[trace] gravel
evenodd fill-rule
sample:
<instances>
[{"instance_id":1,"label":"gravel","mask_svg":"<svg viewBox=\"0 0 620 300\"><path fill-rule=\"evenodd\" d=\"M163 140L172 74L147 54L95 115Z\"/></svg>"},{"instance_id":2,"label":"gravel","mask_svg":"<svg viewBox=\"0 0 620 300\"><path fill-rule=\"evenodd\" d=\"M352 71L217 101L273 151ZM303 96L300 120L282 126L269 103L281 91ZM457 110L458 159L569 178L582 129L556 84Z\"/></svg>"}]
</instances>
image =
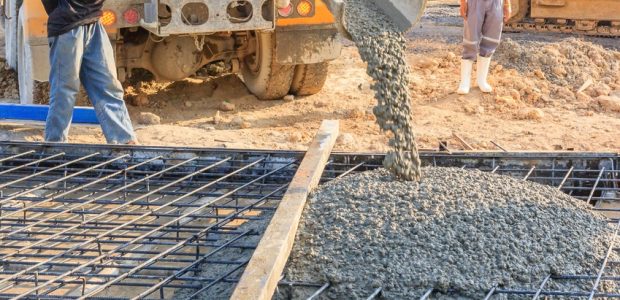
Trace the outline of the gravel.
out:
<instances>
[{"instance_id":1,"label":"gravel","mask_svg":"<svg viewBox=\"0 0 620 300\"><path fill-rule=\"evenodd\" d=\"M384 287L383 296L388 299L417 299L431 287L440 292L432 298L468 298L481 299L495 285L506 288L537 288L548 274L596 274L608 247L608 243L613 231L602 216L588 209L586 204L550 187L494 174L450 168L423 168L421 183L397 181L389 171L382 169L353 175L327 183L312 195L306 208L286 270L286 279L310 282L332 282L326 298L337 299L365 298L377 287ZM593 282L551 281L546 286L551 289L590 289ZM302 295L280 295L281 298L298 298ZM606 285L598 289L606 291L614 287Z\"/></svg>"},{"instance_id":2,"label":"gravel","mask_svg":"<svg viewBox=\"0 0 620 300\"><path fill-rule=\"evenodd\" d=\"M0 98L5 99L19 99L18 85L17 78L17 74L13 70L9 70L5 59L0 58Z\"/></svg>"},{"instance_id":3,"label":"gravel","mask_svg":"<svg viewBox=\"0 0 620 300\"><path fill-rule=\"evenodd\" d=\"M524 73L540 70L551 83L561 86L565 86L575 90L588 80L592 79L596 82L602 82L612 81L620 72L620 52L606 49L599 45L572 37L551 44L538 42L518 41L506 38L499 48L495 57L500 64L507 68L512 68Z\"/></svg>"},{"instance_id":4,"label":"gravel","mask_svg":"<svg viewBox=\"0 0 620 300\"><path fill-rule=\"evenodd\" d=\"M463 26L463 19L460 15L459 8L459 4L453 5L448 5L441 3L429 3L425 9L424 14L422 18L422 22L429 22L433 23L437 25L448 26Z\"/></svg>"},{"instance_id":5,"label":"gravel","mask_svg":"<svg viewBox=\"0 0 620 300\"><path fill-rule=\"evenodd\" d=\"M346 18L347 29L351 35L360 53L362 60L368 63L367 72L375 81L371 87L375 92L375 96L378 102L373 111L377 118L377 122L382 130L392 132L393 136L390 140L390 145L393 149L389 152L384 161L384 166L395 174L398 179L413 181L420 179L420 161L415 137L412 125L412 119L411 100L408 91L410 71L405 60L406 55L406 39L389 18L370 2L365 0L348 0Z\"/></svg>"}]
</instances>

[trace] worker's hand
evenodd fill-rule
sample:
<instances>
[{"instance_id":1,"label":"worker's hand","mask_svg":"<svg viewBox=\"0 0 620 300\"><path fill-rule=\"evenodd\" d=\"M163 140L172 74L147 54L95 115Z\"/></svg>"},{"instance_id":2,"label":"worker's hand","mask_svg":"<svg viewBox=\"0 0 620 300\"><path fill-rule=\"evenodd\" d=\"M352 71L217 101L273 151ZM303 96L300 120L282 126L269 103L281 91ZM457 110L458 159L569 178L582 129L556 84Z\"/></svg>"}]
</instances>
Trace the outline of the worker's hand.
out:
<instances>
[{"instance_id":1,"label":"worker's hand","mask_svg":"<svg viewBox=\"0 0 620 300\"><path fill-rule=\"evenodd\" d=\"M509 4L504 4L503 12L504 16L504 23L507 23L510 19L512 15L512 9L509 0L504 0Z\"/></svg>"},{"instance_id":2,"label":"worker's hand","mask_svg":"<svg viewBox=\"0 0 620 300\"><path fill-rule=\"evenodd\" d=\"M460 3L460 13L461 17L466 20L467 18L468 5L466 0L461 0Z\"/></svg>"}]
</instances>

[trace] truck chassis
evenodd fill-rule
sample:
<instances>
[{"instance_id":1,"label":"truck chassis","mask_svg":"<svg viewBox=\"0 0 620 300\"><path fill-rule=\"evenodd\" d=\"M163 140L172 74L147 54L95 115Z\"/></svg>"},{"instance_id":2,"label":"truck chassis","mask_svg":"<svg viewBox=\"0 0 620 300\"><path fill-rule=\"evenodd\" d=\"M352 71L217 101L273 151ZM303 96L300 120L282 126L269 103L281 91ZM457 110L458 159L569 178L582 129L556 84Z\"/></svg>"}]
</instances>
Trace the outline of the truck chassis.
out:
<instances>
[{"instance_id":1,"label":"truck chassis","mask_svg":"<svg viewBox=\"0 0 620 300\"><path fill-rule=\"evenodd\" d=\"M307 0L276 1L270 0L107 0L101 22L105 25L115 50L118 79L123 82L129 79L136 69L148 70L156 80L179 81L196 75L199 70L212 63L224 63L229 71L240 74L249 90L262 100L279 99L289 94L310 95L320 91L326 79L328 62L340 56L341 47L337 26L342 7L341 1ZM49 74L49 49L46 26L47 16L39 0L3 0L0 18L4 24L6 35L7 62L9 66L17 71L20 84L20 103L46 102L48 99L38 99L34 92L38 83L47 81Z\"/></svg>"}]
</instances>

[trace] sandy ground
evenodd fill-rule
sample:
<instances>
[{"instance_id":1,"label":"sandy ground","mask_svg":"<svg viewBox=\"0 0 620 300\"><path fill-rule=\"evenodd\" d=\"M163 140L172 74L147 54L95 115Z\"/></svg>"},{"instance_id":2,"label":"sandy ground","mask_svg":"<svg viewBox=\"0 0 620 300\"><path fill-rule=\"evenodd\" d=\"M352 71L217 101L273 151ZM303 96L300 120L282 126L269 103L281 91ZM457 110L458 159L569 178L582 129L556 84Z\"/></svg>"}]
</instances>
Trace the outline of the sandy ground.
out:
<instances>
[{"instance_id":1,"label":"sandy ground","mask_svg":"<svg viewBox=\"0 0 620 300\"><path fill-rule=\"evenodd\" d=\"M574 94L576 87L567 85L563 87L573 92L569 95L558 92L558 85L545 85L536 92L537 99L530 101L531 95L526 88L514 88L514 82L526 82L532 78L535 70L520 70L495 66L489 81L497 87L495 94L483 95L475 87L469 96L459 96L454 93L458 83L460 42L461 30L456 7L438 2L433 2L420 26L409 35L407 59L411 65L413 109L416 134L421 148L437 148L439 141L448 141L451 149L463 148L452 135L457 133L477 150L496 149L491 140L510 150L551 150L574 149L578 151L618 151L620 147L620 111L597 100L600 95L595 91L586 91L589 95L585 100ZM388 139L379 129L371 112L375 102L370 86L371 81L355 47L347 42L341 57L331 64L328 81L323 91L314 96L299 98L292 101L260 101L251 95L237 76L231 75L205 81L195 79L169 84L144 83L129 89L128 99L138 91L148 95L148 104L142 107L128 105L140 142L145 145L280 149L305 149L323 119L341 119L341 136L335 149L349 151L386 151ZM42 125L4 124L0 126L0 140L42 141ZM519 43L532 41L551 46L563 41L573 43L567 35L508 33L503 36ZM74 126L69 140L78 143L103 143L104 139L99 127ZM616 39L588 38L587 41L606 48L617 63L620 57L610 49L620 49L620 42ZM161 125L137 125L138 115L143 112L151 112L161 117ZM620 78L596 78L592 90L600 81L607 83L608 95L619 89ZM235 105L233 111L217 113L223 100Z\"/></svg>"}]
</instances>

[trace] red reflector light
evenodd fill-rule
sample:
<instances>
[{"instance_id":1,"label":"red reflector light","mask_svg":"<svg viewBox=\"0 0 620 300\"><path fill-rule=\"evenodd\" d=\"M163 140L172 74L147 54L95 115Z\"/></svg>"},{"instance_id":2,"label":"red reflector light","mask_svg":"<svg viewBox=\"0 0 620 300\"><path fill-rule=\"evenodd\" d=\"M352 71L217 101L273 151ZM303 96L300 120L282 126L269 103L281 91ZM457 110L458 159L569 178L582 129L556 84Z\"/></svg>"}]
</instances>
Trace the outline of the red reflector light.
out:
<instances>
[{"instance_id":1,"label":"red reflector light","mask_svg":"<svg viewBox=\"0 0 620 300\"><path fill-rule=\"evenodd\" d=\"M123 14L123 18L127 23L132 24L134 25L139 23L140 19L140 14L138 10L134 8L128 8Z\"/></svg>"},{"instance_id":2,"label":"red reflector light","mask_svg":"<svg viewBox=\"0 0 620 300\"><path fill-rule=\"evenodd\" d=\"M279 8L278 11L279 15L283 17L287 17L290 16L293 11L293 7L292 4L287 5L289 6L283 8Z\"/></svg>"}]
</instances>

